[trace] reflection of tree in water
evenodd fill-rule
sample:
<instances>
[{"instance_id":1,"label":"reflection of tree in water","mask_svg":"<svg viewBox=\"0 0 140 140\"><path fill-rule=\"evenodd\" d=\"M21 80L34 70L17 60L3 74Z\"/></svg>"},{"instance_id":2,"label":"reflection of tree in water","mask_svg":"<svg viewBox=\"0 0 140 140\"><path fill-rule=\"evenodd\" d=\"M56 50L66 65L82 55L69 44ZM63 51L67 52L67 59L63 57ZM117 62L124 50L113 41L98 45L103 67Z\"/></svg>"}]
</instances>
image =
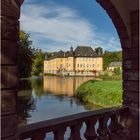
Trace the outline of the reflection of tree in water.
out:
<instances>
[{"instance_id":1,"label":"reflection of tree in water","mask_svg":"<svg viewBox=\"0 0 140 140\"><path fill-rule=\"evenodd\" d=\"M18 124L21 125L27 124L27 118L31 117L30 116L29 111L31 110L35 110L35 101L32 96L31 84L30 80L21 80L19 85L19 89L17 101L17 106L18 120Z\"/></svg>"},{"instance_id":2,"label":"reflection of tree in water","mask_svg":"<svg viewBox=\"0 0 140 140\"><path fill-rule=\"evenodd\" d=\"M34 89L34 94L38 97L40 98L45 95L43 88L43 79L40 77L36 77L32 79L31 84L33 91Z\"/></svg>"}]
</instances>

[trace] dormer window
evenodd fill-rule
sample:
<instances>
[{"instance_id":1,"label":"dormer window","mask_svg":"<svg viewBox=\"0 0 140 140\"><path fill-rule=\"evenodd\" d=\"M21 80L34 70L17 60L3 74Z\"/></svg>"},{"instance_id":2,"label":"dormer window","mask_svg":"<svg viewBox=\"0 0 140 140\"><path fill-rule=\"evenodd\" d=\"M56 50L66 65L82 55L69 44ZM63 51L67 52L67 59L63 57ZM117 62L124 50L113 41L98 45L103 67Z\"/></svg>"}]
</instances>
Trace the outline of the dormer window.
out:
<instances>
[{"instance_id":1,"label":"dormer window","mask_svg":"<svg viewBox=\"0 0 140 140\"><path fill-rule=\"evenodd\" d=\"M92 54L91 55L92 57Z\"/></svg>"},{"instance_id":2,"label":"dormer window","mask_svg":"<svg viewBox=\"0 0 140 140\"><path fill-rule=\"evenodd\" d=\"M79 52L78 55L79 56L80 56Z\"/></svg>"},{"instance_id":3,"label":"dormer window","mask_svg":"<svg viewBox=\"0 0 140 140\"><path fill-rule=\"evenodd\" d=\"M85 55L86 57L86 54Z\"/></svg>"}]
</instances>

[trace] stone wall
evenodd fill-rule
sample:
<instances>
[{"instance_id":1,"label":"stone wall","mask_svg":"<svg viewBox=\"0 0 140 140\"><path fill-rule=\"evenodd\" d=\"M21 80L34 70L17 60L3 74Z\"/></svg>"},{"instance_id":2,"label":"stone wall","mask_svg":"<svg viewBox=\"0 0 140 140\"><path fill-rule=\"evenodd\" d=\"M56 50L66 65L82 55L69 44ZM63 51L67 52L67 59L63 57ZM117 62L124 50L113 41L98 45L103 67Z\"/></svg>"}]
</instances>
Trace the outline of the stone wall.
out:
<instances>
[{"instance_id":1,"label":"stone wall","mask_svg":"<svg viewBox=\"0 0 140 140\"><path fill-rule=\"evenodd\" d=\"M5 140L16 140L17 126L16 106L17 88L18 82L17 73L17 65L16 67L17 61L17 54L19 30L19 21L18 21L20 14L20 4L18 0L2 0L1 3L1 28L2 26L1 35L1 117L2 115L1 120L2 124L1 125L2 129L1 138Z\"/></svg>"}]
</instances>

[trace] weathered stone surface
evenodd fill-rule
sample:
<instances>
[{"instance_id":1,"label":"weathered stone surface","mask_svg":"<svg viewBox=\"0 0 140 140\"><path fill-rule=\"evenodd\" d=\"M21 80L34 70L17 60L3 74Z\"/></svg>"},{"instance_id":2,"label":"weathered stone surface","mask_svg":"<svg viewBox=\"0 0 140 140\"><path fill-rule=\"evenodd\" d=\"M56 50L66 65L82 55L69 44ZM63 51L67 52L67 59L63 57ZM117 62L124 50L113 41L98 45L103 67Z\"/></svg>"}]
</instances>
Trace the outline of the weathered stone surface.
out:
<instances>
[{"instance_id":1,"label":"weathered stone surface","mask_svg":"<svg viewBox=\"0 0 140 140\"><path fill-rule=\"evenodd\" d=\"M1 64L6 64L15 65L17 61L17 53L18 49L17 48L18 44L12 41L2 40L1 43Z\"/></svg>"},{"instance_id":2,"label":"weathered stone surface","mask_svg":"<svg viewBox=\"0 0 140 140\"><path fill-rule=\"evenodd\" d=\"M123 54L123 59L130 59L128 60L133 59L137 59L139 56L139 49L137 48L132 48L130 49L124 49Z\"/></svg>"},{"instance_id":3,"label":"weathered stone surface","mask_svg":"<svg viewBox=\"0 0 140 140\"><path fill-rule=\"evenodd\" d=\"M138 82L139 78L139 71L138 70L132 71L134 70L127 70L123 71L123 80L133 80Z\"/></svg>"},{"instance_id":4,"label":"weathered stone surface","mask_svg":"<svg viewBox=\"0 0 140 140\"><path fill-rule=\"evenodd\" d=\"M123 103L128 106L130 107L137 108L138 108L139 104L139 93L137 92L124 90L123 93Z\"/></svg>"},{"instance_id":5,"label":"weathered stone surface","mask_svg":"<svg viewBox=\"0 0 140 140\"><path fill-rule=\"evenodd\" d=\"M5 16L17 18L19 18L20 12L20 5L19 0L2 0L1 3L1 14Z\"/></svg>"},{"instance_id":6,"label":"weathered stone surface","mask_svg":"<svg viewBox=\"0 0 140 140\"><path fill-rule=\"evenodd\" d=\"M127 29L125 27L118 29L117 27L118 34L121 39L128 38Z\"/></svg>"},{"instance_id":7,"label":"weathered stone surface","mask_svg":"<svg viewBox=\"0 0 140 140\"><path fill-rule=\"evenodd\" d=\"M132 38L132 47L134 48L138 48L139 44L139 36L137 35L133 35Z\"/></svg>"},{"instance_id":8,"label":"weathered stone surface","mask_svg":"<svg viewBox=\"0 0 140 140\"><path fill-rule=\"evenodd\" d=\"M131 24L135 23L139 23L139 11L137 10L138 11L131 12Z\"/></svg>"},{"instance_id":9,"label":"weathered stone surface","mask_svg":"<svg viewBox=\"0 0 140 140\"><path fill-rule=\"evenodd\" d=\"M130 60L124 60L123 63L123 70L138 70L139 68L139 60L137 59L134 59Z\"/></svg>"},{"instance_id":10,"label":"weathered stone surface","mask_svg":"<svg viewBox=\"0 0 140 140\"><path fill-rule=\"evenodd\" d=\"M11 137L2 138L2 140L19 140L18 136L9 136Z\"/></svg>"},{"instance_id":11,"label":"weathered stone surface","mask_svg":"<svg viewBox=\"0 0 140 140\"><path fill-rule=\"evenodd\" d=\"M110 9L112 8L112 3L108 0L104 1L106 0L95 0L99 3L101 4L99 5L103 5L101 6L105 8L103 9L107 9L105 10Z\"/></svg>"},{"instance_id":12,"label":"weathered stone surface","mask_svg":"<svg viewBox=\"0 0 140 140\"><path fill-rule=\"evenodd\" d=\"M17 67L15 66L2 66L1 71L1 88L4 89L11 88L15 88L16 90L18 82L17 71Z\"/></svg>"},{"instance_id":13,"label":"weathered stone surface","mask_svg":"<svg viewBox=\"0 0 140 140\"><path fill-rule=\"evenodd\" d=\"M139 83L136 81L123 81L123 90L130 92L128 91L133 91L138 92L139 90ZM134 95L134 94L133 93L133 95Z\"/></svg>"},{"instance_id":14,"label":"weathered stone surface","mask_svg":"<svg viewBox=\"0 0 140 140\"><path fill-rule=\"evenodd\" d=\"M124 49L131 48L131 44L129 38L125 38L121 40L120 40L122 48Z\"/></svg>"},{"instance_id":15,"label":"weathered stone surface","mask_svg":"<svg viewBox=\"0 0 140 140\"><path fill-rule=\"evenodd\" d=\"M16 97L17 91L7 90L2 90L1 93L1 114L4 115L14 113L16 112Z\"/></svg>"},{"instance_id":16,"label":"weathered stone surface","mask_svg":"<svg viewBox=\"0 0 140 140\"><path fill-rule=\"evenodd\" d=\"M117 11L113 5L112 8L108 10L107 11L108 15L110 16L114 23L114 19L116 19L120 18L120 16L118 12Z\"/></svg>"},{"instance_id":17,"label":"weathered stone surface","mask_svg":"<svg viewBox=\"0 0 140 140\"><path fill-rule=\"evenodd\" d=\"M136 35L137 34L138 36L139 32L139 23L134 23L133 25L132 23L131 30L132 35Z\"/></svg>"},{"instance_id":18,"label":"weathered stone surface","mask_svg":"<svg viewBox=\"0 0 140 140\"><path fill-rule=\"evenodd\" d=\"M11 136L15 134L17 130L17 119L16 115L10 115L8 116L2 116L1 121L2 133L2 137L6 137Z\"/></svg>"},{"instance_id":19,"label":"weathered stone surface","mask_svg":"<svg viewBox=\"0 0 140 140\"><path fill-rule=\"evenodd\" d=\"M125 28L125 26L121 18L116 18L118 19L114 19L113 22L115 26L115 27L120 28Z\"/></svg>"},{"instance_id":20,"label":"weathered stone surface","mask_svg":"<svg viewBox=\"0 0 140 140\"><path fill-rule=\"evenodd\" d=\"M13 40L18 41L19 37L19 21L16 19L11 18L3 16L1 18L1 23L2 21L1 26L2 27L1 30L2 28L1 33L1 38L4 39Z\"/></svg>"}]
</instances>

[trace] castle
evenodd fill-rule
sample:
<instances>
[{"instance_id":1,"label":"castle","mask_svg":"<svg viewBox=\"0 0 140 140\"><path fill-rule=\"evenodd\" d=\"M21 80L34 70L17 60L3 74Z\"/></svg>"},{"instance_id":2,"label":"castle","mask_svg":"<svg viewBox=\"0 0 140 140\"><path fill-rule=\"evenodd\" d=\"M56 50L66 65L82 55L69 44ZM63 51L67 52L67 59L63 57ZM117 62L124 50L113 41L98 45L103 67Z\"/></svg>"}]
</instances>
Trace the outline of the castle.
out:
<instances>
[{"instance_id":1,"label":"castle","mask_svg":"<svg viewBox=\"0 0 140 140\"><path fill-rule=\"evenodd\" d=\"M103 64L102 51L98 50L100 51L97 52L90 47L88 46L77 46L77 47L74 51L72 47L71 46L70 51L65 52L61 50L62 51L50 53L50 54L49 58L47 55L44 61L44 74L54 74L59 75L76 76L91 76L96 74L94 73L98 73L102 71L103 69Z\"/></svg>"}]
</instances>

